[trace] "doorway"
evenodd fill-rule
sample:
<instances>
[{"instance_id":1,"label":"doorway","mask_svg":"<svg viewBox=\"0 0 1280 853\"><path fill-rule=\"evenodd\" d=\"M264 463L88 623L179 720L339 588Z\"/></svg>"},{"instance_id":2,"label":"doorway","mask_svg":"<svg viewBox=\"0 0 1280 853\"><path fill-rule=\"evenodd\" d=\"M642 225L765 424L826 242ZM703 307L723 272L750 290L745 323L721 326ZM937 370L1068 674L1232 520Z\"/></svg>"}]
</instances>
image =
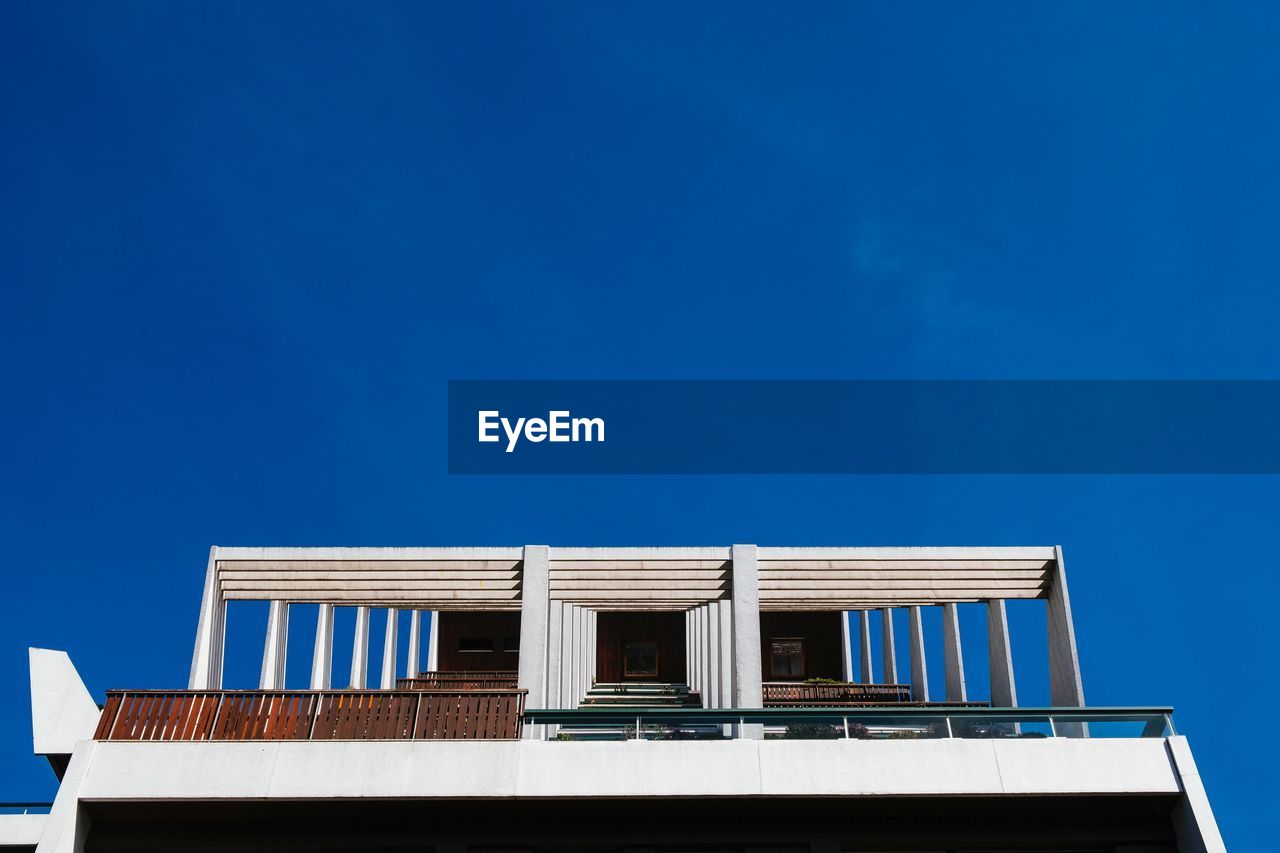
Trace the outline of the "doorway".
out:
<instances>
[{"instance_id":1,"label":"doorway","mask_svg":"<svg viewBox=\"0 0 1280 853\"><path fill-rule=\"evenodd\" d=\"M686 682L685 649L685 616L683 612L647 611L643 612L599 612L597 619L597 661L596 682L601 683L647 682L680 683Z\"/></svg>"}]
</instances>

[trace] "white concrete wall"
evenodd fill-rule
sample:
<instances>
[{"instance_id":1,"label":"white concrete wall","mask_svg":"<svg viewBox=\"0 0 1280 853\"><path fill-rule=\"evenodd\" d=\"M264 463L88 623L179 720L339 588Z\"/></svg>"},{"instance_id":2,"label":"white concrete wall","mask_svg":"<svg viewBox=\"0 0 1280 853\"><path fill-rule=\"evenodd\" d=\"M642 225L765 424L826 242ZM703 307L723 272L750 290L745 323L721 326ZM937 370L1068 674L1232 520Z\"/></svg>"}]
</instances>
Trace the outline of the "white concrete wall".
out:
<instances>
[{"instance_id":1,"label":"white concrete wall","mask_svg":"<svg viewBox=\"0 0 1280 853\"><path fill-rule=\"evenodd\" d=\"M79 798L93 800L272 799L391 797L555 797L875 795L1129 794L1181 792L1180 780L1163 738L1142 739L944 740L900 741L763 741L746 739L724 742L549 742L541 741L457 742L103 742L83 744L93 754L77 792Z\"/></svg>"},{"instance_id":2,"label":"white concrete wall","mask_svg":"<svg viewBox=\"0 0 1280 853\"><path fill-rule=\"evenodd\" d=\"M100 717L100 711L66 653L62 651L34 648L29 648L33 750L37 755L70 755L79 741L92 737Z\"/></svg>"}]
</instances>

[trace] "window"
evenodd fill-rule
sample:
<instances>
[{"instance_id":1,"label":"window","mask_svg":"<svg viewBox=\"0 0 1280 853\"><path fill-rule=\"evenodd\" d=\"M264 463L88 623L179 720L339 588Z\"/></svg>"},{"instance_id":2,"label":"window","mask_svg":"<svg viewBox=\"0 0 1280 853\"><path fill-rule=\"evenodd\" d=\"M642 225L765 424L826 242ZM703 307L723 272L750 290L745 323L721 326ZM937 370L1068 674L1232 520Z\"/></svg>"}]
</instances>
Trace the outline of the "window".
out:
<instances>
[{"instance_id":1,"label":"window","mask_svg":"<svg viewBox=\"0 0 1280 853\"><path fill-rule=\"evenodd\" d=\"M650 641L641 642L626 642L624 649L624 676L633 677L658 676L658 646L656 642Z\"/></svg>"},{"instance_id":2,"label":"window","mask_svg":"<svg viewBox=\"0 0 1280 853\"><path fill-rule=\"evenodd\" d=\"M770 677L775 678L803 678L805 674L805 655L803 638L773 638L770 642Z\"/></svg>"},{"instance_id":3,"label":"window","mask_svg":"<svg viewBox=\"0 0 1280 853\"><path fill-rule=\"evenodd\" d=\"M494 651L494 643L492 638L465 638L459 638L458 651L461 653L490 653Z\"/></svg>"},{"instance_id":4,"label":"window","mask_svg":"<svg viewBox=\"0 0 1280 853\"><path fill-rule=\"evenodd\" d=\"M510 653L519 653L519 637L505 637L503 644L503 651Z\"/></svg>"}]
</instances>

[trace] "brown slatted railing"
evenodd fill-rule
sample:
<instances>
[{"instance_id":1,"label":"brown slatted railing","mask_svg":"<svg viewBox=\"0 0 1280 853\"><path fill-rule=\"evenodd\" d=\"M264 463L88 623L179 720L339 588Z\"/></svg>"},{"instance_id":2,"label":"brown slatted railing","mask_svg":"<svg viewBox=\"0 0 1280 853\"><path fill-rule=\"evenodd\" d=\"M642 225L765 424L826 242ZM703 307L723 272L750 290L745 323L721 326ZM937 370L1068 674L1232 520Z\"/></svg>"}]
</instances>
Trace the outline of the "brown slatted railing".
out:
<instances>
[{"instance_id":1,"label":"brown slatted railing","mask_svg":"<svg viewBox=\"0 0 1280 853\"><path fill-rule=\"evenodd\" d=\"M517 673L513 671L457 671L453 672L424 672L415 677L399 679L397 683L397 689L410 690L441 690L510 689L517 687Z\"/></svg>"},{"instance_id":2,"label":"brown slatted railing","mask_svg":"<svg viewBox=\"0 0 1280 853\"><path fill-rule=\"evenodd\" d=\"M513 739L520 737L525 690L501 690L323 691L109 691L94 739L119 741L308 740Z\"/></svg>"},{"instance_id":3,"label":"brown slatted railing","mask_svg":"<svg viewBox=\"0 0 1280 853\"><path fill-rule=\"evenodd\" d=\"M794 683L766 682L762 684L763 702L766 707L840 706L845 705L896 704L912 702L910 685L888 684L860 684L840 682L828 683Z\"/></svg>"}]
</instances>

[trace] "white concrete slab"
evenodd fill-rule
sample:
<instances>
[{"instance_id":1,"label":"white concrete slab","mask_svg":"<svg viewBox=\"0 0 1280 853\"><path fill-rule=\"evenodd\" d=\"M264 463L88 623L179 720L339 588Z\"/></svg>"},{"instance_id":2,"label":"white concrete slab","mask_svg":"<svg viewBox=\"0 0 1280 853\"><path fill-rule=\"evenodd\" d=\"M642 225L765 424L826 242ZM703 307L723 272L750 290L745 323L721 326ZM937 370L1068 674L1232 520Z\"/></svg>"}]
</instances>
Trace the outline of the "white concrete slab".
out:
<instances>
[{"instance_id":1,"label":"white concrete slab","mask_svg":"<svg viewBox=\"0 0 1280 853\"><path fill-rule=\"evenodd\" d=\"M49 814L6 814L0 815L0 848L11 847L24 847L35 846L39 841L48 819Z\"/></svg>"},{"instance_id":2,"label":"white concrete slab","mask_svg":"<svg viewBox=\"0 0 1280 853\"><path fill-rule=\"evenodd\" d=\"M34 753L40 755L70 755L77 743L92 737L100 717L100 711L65 651L29 648L33 747Z\"/></svg>"},{"instance_id":3,"label":"white concrete slab","mask_svg":"<svg viewBox=\"0 0 1280 853\"><path fill-rule=\"evenodd\" d=\"M1177 793L1182 790L1164 739L1117 739L830 741L589 742L521 741L469 742L88 743L94 752L79 788L79 797L86 800L563 797L833 796Z\"/></svg>"}]
</instances>

